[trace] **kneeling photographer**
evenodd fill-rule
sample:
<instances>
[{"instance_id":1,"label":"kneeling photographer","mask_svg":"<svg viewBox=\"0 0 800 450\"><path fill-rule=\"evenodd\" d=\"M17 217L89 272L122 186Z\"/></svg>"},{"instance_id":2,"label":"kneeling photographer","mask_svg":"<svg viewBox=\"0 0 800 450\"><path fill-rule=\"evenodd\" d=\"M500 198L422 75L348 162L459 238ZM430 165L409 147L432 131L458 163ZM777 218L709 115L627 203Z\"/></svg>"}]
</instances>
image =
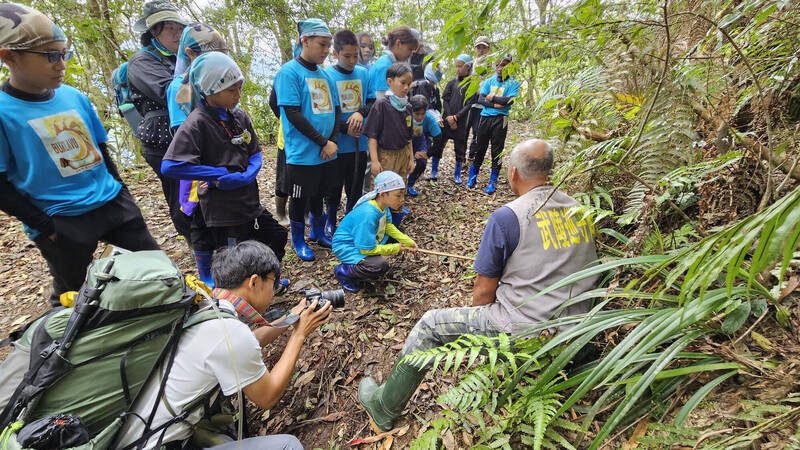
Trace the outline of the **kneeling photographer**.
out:
<instances>
[{"instance_id":1,"label":"kneeling photographer","mask_svg":"<svg viewBox=\"0 0 800 450\"><path fill-rule=\"evenodd\" d=\"M245 241L216 254L211 271L216 285L214 296L220 300L220 308L236 313L240 319L224 318L207 321L189 328L180 339L175 357L153 424L165 423L174 417L173 411L183 411L189 403L218 386L224 395L229 396L241 389L247 398L263 409L271 409L284 393L293 373L301 348L306 338L320 326L328 322L333 301L322 302L323 296L308 296L292 309L290 314L267 314L282 316L283 320L277 323L270 318L262 316L270 305L276 281L280 279L280 263L270 248L258 241ZM257 437L213 446L214 449L254 448L303 449L301 443L291 434ZM280 359L271 370L267 370L262 358L261 348L272 342L287 329L288 324L293 324L293 330ZM155 377L144 389L133 409L141 417L148 417L159 395L159 377ZM167 428L161 443L178 443L191 436L193 425L201 418L197 414ZM120 449L140 438L145 427L141 419L132 414L128 417L121 434ZM144 448L157 448L159 439L157 435L148 441ZM246 323L263 325L251 331ZM231 439L220 435L223 442Z\"/></svg>"}]
</instances>

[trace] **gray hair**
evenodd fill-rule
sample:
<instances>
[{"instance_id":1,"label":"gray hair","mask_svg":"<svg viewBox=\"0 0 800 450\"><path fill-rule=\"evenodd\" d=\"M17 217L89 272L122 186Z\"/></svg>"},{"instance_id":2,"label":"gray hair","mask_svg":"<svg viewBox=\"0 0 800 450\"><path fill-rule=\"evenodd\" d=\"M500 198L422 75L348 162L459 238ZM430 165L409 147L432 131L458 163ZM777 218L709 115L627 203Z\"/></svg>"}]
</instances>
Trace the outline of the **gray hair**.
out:
<instances>
[{"instance_id":1,"label":"gray hair","mask_svg":"<svg viewBox=\"0 0 800 450\"><path fill-rule=\"evenodd\" d=\"M264 280L270 274L274 274L276 281L280 276L280 262L272 250L266 245L258 241L248 240L218 251L214 256L211 270L216 287L224 289L234 289L239 287L255 273Z\"/></svg>"},{"instance_id":2,"label":"gray hair","mask_svg":"<svg viewBox=\"0 0 800 450\"><path fill-rule=\"evenodd\" d=\"M538 139L531 139L518 144L513 150L509 158L509 164L516 169L522 179L526 179L550 175L553 166L554 154L552 146L545 141ZM538 155L538 152L534 152L535 148L544 145L544 155Z\"/></svg>"}]
</instances>

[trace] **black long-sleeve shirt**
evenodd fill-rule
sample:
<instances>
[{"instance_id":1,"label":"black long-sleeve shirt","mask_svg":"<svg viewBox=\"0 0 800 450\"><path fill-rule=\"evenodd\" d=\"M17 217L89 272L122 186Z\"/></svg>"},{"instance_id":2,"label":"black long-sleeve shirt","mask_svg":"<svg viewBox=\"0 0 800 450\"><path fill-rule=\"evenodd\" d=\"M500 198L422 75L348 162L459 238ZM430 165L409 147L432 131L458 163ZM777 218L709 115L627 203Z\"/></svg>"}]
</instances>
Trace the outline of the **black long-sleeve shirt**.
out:
<instances>
[{"instance_id":1,"label":"black long-sleeve shirt","mask_svg":"<svg viewBox=\"0 0 800 450\"><path fill-rule=\"evenodd\" d=\"M172 133L169 118L166 113L167 109L166 90L173 78L175 66L175 57L162 55L151 45L136 52L129 60L127 71L129 83L131 90L131 98L134 105L143 118L138 130L141 141L144 145L143 152L159 153L163 155L172 139ZM152 117L147 117L147 112L164 111L164 115L156 115Z\"/></svg>"},{"instance_id":2,"label":"black long-sleeve shirt","mask_svg":"<svg viewBox=\"0 0 800 450\"><path fill-rule=\"evenodd\" d=\"M444 125L444 131L460 136L466 133L468 123L468 116L473 103L477 100L477 92L466 99L466 94L470 87L469 83L465 81L468 77L461 78L457 77L450 80L447 84L442 95L444 113L443 117L456 116L457 130L452 130L446 122Z\"/></svg>"}]
</instances>

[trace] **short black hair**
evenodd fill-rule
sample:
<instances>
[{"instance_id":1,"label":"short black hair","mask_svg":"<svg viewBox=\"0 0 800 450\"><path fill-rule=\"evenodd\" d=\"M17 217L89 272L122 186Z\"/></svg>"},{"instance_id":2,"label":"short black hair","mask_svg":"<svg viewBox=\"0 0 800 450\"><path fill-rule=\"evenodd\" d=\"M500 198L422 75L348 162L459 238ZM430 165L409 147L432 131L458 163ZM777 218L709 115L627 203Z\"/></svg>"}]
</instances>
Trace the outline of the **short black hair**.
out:
<instances>
[{"instance_id":1,"label":"short black hair","mask_svg":"<svg viewBox=\"0 0 800 450\"><path fill-rule=\"evenodd\" d=\"M276 280L280 278L280 262L272 250L266 245L258 241L248 240L218 251L214 256L211 270L216 287L224 289L234 289L239 287L255 273L264 280L270 274L274 274Z\"/></svg>"},{"instance_id":2,"label":"short black hair","mask_svg":"<svg viewBox=\"0 0 800 450\"><path fill-rule=\"evenodd\" d=\"M407 73L411 73L412 69L407 63L397 62L389 66L386 72L386 78L394 78L402 76Z\"/></svg>"},{"instance_id":3,"label":"short black hair","mask_svg":"<svg viewBox=\"0 0 800 450\"><path fill-rule=\"evenodd\" d=\"M163 29L164 25L164 22L158 22L150 28L141 34L140 39L140 43L143 47L151 44L153 39L155 39L155 36L159 35Z\"/></svg>"},{"instance_id":4,"label":"short black hair","mask_svg":"<svg viewBox=\"0 0 800 450\"><path fill-rule=\"evenodd\" d=\"M422 110L427 110L428 106L428 102L424 95L414 95L408 100L412 108L412 112L416 112Z\"/></svg>"},{"instance_id":5,"label":"short black hair","mask_svg":"<svg viewBox=\"0 0 800 450\"><path fill-rule=\"evenodd\" d=\"M355 33L348 29L344 29L335 33L333 37L333 44L335 52L340 52L344 46L352 45L358 48L359 44L358 40L356 37Z\"/></svg>"}]
</instances>

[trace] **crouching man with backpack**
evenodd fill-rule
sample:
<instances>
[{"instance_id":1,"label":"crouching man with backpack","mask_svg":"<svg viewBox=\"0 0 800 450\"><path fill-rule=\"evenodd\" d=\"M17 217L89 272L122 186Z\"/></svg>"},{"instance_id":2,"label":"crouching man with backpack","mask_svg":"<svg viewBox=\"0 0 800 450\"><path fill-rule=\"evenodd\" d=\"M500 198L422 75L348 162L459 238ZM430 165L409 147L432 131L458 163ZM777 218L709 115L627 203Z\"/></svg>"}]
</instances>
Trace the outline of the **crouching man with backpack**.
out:
<instances>
[{"instance_id":1,"label":"crouching man with backpack","mask_svg":"<svg viewBox=\"0 0 800 450\"><path fill-rule=\"evenodd\" d=\"M317 301L307 305L305 299L290 312L300 315L280 359L271 370L267 369L262 359L261 348L274 341L286 328L269 326L261 315L270 306L276 281L280 279L280 262L269 247L257 241L245 241L216 254L211 271L217 287L214 292L222 310L235 311L240 319L224 318L210 320L191 327L181 336L173 363L152 423L154 427L167 422L189 407L192 402L219 386L224 395L230 396L241 390L247 398L263 409L270 409L278 402L290 380L303 343L308 336L329 319L330 303L316 311ZM145 426L142 419L150 416L153 406L159 397L160 377L156 376L145 387L121 431L118 448L125 448L141 437ZM220 440L232 442L210 447L216 449L303 449L301 443L291 435L260 436L233 443L229 437L220 435ZM202 407L196 413L166 429L161 442L178 444L190 437L202 413ZM143 448L156 448L160 433L151 438ZM252 332L246 323L263 325Z\"/></svg>"}]
</instances>

